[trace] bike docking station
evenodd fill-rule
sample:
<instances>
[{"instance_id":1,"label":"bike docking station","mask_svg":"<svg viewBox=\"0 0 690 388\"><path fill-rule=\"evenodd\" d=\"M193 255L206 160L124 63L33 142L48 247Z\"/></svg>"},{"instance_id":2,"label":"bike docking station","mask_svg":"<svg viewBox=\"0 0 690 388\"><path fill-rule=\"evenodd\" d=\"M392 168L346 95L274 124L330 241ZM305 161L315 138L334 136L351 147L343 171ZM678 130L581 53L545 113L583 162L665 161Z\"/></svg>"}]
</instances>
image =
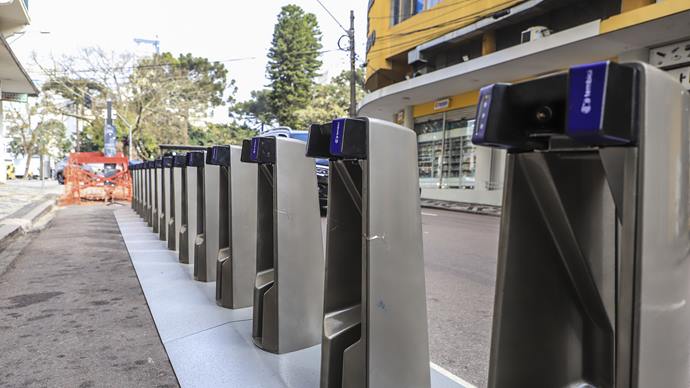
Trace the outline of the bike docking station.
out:
<instances>
[{"instance_id":1,"label":"bike docking station","mask_svg":"<svg viewBox=\"0 0 690 388\"><path fill-rule=\"evenodd\" d=\"M150 161L144 161L145 169L145 199L144 220L148 227L152 227L153 196L152 198L153 177L153 170L156 162Z\"/></svg>"},{"instance_id":2,"label":"bike docking station","mask_svg":"<svg viewBox=\"0 0 690 388\"><path fill-rule=\"evenodd\" d=\"M159 205L159 239L162 241L167 241L167 228L169 215L168 212L168 198L169 186L168 182L169 178L169 174L166 170L170 168L172 164L172 158L169 156L163 156L161 159L161 167L158 172L160 177L159 184L160 182L159 189L160 198Z\"/></svg>"},{"instance_id":3,"label":"bike docking station","mask_svg":"<svg viewBox=\"0 0 690 388\"><path fill-rule=\"evenodd\" d=\"M175 211L174 174L174 164L175 156L172 155L164 157L164 170L165 186L164 184L166 226L167 230L166 235L167 248L174 251L176 243L175 226Z\"/></svg>"},{"instance_id":4,"label":"bike docking station","mask_svg":"<svg viewBox=\"0 0 690 388\"><path fill-rule=\"evenodd\" d=\"M144 161L145 169L145 203L146 201L144 220L149 227L153 226L152 225L153 199L153 170L155 166L155 161Z\"/></svg>"},{"instance_id":5,"label":"bike docking station","mask_svg":"<svg viewBox=\"0 0 690 388\"><path fill-rule=\"evenodd\" d=\"M497 84L481 89L473 140L474 144L508 149L498 257L498 265L488 386L601 387L688 387L690 334L689 271L690 236L689 232L690 98L679 82L664 72L642 63L601 62L573 67L568 71L514 84Z\"/></svg>"},{"instance_id":6,"label":"bike docking station","mask_svg":"<svg viewBox=\"0 0 690 388\"><path fill-rule=\"evenodd\" d=\"M147 171L145 161L134 166L136 174L136 179L133 184L135 195L134 197L137 199L137 213L144 219L146 219L146 205L147 201L146 194L146 179Z\"/></svg>"},{"instance_id":7,"label":"bike docking station","mask_svg":"<svg viewBox=\"0 0 690 388\"><path fill-rule=\"evenodd\" d=\"M130 162L128 168L131 174L132 178L132 196L131 207L138 215L142 216L141 210L139 194L140 196L140 188L139 186L141 173L137 165Z\"/></svg>"},{"instance_id":8,"label":"bike docking station","mask_svg":"<svg viewBox=\"0 0 690 388\"><path fill-rule=\"evenodd\" d=\"M313 158L328 158L330 168L328 202L323 324L321 355L321 388L376 387L430 387L430 371L421 218L418 188L416 135L413 131L395 124L375 119L336 119L332 123L311 126L306 155Z\"/></svg>"},{"instance_id":9,"label":"bike docking station","mask_svg":"<svg viewBox=\"0 0 690 388\"><path fill-rule=\"evenodd\" d=\"M257 191L256 274L254 292L252 338L256 346L269 352L281 354L313 346L320 342L323 305L324 266L322 233L314 162L304 156L305 143L294 139L271 137L255 137L249 141L243 141L241 161L257 164Z\"/></svg>"},{"instance_id":10,"label":"bike docking station","mask_svg":"<svg viewBox=\"0 0 690 388\"><path fill-rule=\"evenodd\" d=\"M179 238L180 238L180 250L179 261L186 264L195 263L195 242L197 238L198 228L199 223L203 225L203 201L199 201L200 195L203 195L203 186L200 189L199 184L203 185L204 151L191 151L186 154L186 166L183 176L183 215Z\"/></svg>"},{"instance_id":11,"label":"bike docking station","mask_svg":"<svg viewBox=\"0 0 690 388\"><path fill-rule=\"evenodd\" d=\"M173 155L173 166L171 170L171 182L170 180L171 194L170 206L171 210L171 224L168 231L169 236L168 247L170 250L174 250L179 253L179 237L181 225L182 211L182 197L183 193L182 188L182 176L186 167L186 155L182 154ZM172 239L172 244L170 241Z\"/></svg>"},{"instance_id":12,"label":"bike docking station","mask_svg":"<svg viewBox=\"0 0 690 388\"><path fill-rule=\"evenodd\" d=\"M235 309L253 306L253 288L256 272L256 232L257 168L255 164L241 163L242 148L237 146L213 146L209 152L209 163L220 167L219 186L219 202L217 206L219 217L219 240L216 256L216 303L222 307Z\"/></svg>"},{"instance_id":13,"label":"bike docking station","mask_svg":"<svg viewBox=\"0 0 690 388\"><path fill-rule=\"evenodd\" d=\"M352 152L353 128L349 122L344 125L345 146L340 154L328 154L334 174L331 178L333 201L329 210L328 273L324 266L322 233L314 161L305 156L305 142L286 138L260 137L244 142L242 147L212 147L205 152L194 146L160 145L161 149L186 151L184 168L180 154L172 158L173 178L163 167L162 158L150 165L151 216L159 204L176 209L172 219L180 219L179 253L164 248L156 234L145 236L150 230L129 206L113 211L157 331L180 386L214 387L218 385L297 388L308 387L429 387L429 376L433 388L467 387L465 383L432 364L429 371L423 272L410 266L408 258L417 257L421 269L420 218L414 167L416 158L414 136L389 123L357 120L356 125L364 126L364 153ZM188 256L201 247L193 263L217 266L217 284L201 283L184 262L185 242ZM212 227L219 231L219 242L211 261L206 259L205 232ZM206 184L208 167L218 167L215 188ZM204 220L207 213L216 212L220 222L213 226ZM137 180L135 201L147 196L141 187L143 180ZM215 202L206 201L205 191L217 190ZM176 199L166 205L165 186ZM240 296L256 307L240 308ZM165 209L150 219L159 222ZM310 142L320 137L312 132ZM412 310L421 307L417 314L410 315Z\"/></svg>"},{"instance_id":14,"label":"bike docking station","mask_svg":"<svg viewBox=\"0 0 690 388\"><path fill-rule=\"evenodd\" d=\"M206 239L205 230L207 222L206 217L207 206L206 205L206 183L207 167L205 163L205 152L201 152L204 157L199 166L196 167L196 192L197 196L196 217L196 232L194 242L193 274L195 280L206 282L207 278L206 247Z\"/></svg>"},{"instance_id":15,"label":"bike docking station","mask_svg":"<svg viewBox=\"0 0 690 388\"><path fill-rule=\"evenodd\" d=\"M161 175L162 165L162 160L163 159L159 158L153 161L153 173L154 177L153 182L153 200L152 222L153 222L152 229L153 233L160 235L160 226L162 199L161 181L162 179Z\"/></svg>"},{"instance_id":16,"label":"bike docking station","mask_svg":"<svg viewBox=\"0 0 690 388\"><path fill-rule=\"evenodd\" d=\"M215 261L218 253L219 235L219 223L220 219L218 206L219 202L220 188L220 166L211 164L211 146L205 151L205 166L199 170L203 173L197 182L197 186L201 185L203 188L197 191L197 201L201 202L202 208L197 210L197 219L200 215L201 224L197 224L197 236L195 242L194 274L196 280L204 282L212 282L216 280L216 268Z\"/></svg>"}]
</instances>

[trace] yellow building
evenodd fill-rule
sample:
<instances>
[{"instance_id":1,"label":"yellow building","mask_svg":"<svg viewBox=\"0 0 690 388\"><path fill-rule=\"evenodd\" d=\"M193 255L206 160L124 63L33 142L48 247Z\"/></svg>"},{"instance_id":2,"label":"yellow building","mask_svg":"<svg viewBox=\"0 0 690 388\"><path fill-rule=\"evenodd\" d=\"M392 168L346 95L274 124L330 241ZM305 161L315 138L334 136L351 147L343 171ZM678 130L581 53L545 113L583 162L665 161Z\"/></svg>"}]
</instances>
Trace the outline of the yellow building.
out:
<instances>
[{"instance_id":1,"label":"yellow building","mask_svg":"<svg viewBox=\"0 0 690 388\"><path fill-rule=\"evenodd\" d=\"M501 201L504 155L502 151L474 146L470 141L474 123L475 106L479 88L497 82L514 82L578 64L608 59L645 61L668 70L689 88L690 50L690 0L369 0L367 43L366 86L369 92L360 104L359 114L398 122L417 131L420 184L423 198L498 205Z\"/></svg>"}]
</instances>

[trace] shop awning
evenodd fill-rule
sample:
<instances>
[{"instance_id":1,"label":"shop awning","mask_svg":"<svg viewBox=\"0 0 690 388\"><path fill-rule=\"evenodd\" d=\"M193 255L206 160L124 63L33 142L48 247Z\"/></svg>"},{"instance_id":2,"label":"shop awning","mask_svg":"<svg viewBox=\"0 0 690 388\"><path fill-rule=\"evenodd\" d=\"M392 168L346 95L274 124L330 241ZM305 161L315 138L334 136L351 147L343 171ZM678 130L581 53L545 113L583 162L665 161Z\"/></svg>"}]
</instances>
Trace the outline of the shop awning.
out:
<instances>
[{"instance_id":1,"label":"shop awning","mask_svg":"<svg viewBox=\"0 0 690 388\"><path fill-rule=\"evenodd\" d=\"M39 90L16 57L6 40L0 34L0 91L7 93L13 93L26 94L36 96L39 92Z\"/></svg>"}]
</instances>

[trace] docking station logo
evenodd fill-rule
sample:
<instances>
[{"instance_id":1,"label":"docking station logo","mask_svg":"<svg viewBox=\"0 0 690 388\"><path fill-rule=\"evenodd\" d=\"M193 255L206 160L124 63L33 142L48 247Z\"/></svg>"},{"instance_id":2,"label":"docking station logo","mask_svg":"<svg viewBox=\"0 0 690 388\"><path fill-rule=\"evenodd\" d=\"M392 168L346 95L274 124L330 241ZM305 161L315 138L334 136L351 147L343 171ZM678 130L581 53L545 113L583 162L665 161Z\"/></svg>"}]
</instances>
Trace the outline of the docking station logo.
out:
<instances>
[{"instance_id":1,"label":"docking station logo","mask_svg":"<svg viewBox=\"0 0 690 388\"><path fill-rule=\"evenodd\" d=\"M334 140L333 140L336 145L340 143L340 138L342 135L342 124L344 124L340 121L336 121L335 123L336 125L336 129L334 135Z\"/></svg>"},{"instance_id":2,"label":"docking station logo","mask_svg":"<svg viewBox=\"0 0 690 388\"><path fill-rule=\"evenodd\" d=\"M588 114L592 111L591 102L591 93L593 78L593 69L588 69L586 73L585 86L585 90L583 100L581 105L580 110L582 114Z\"/></svg>"}]
</instances>

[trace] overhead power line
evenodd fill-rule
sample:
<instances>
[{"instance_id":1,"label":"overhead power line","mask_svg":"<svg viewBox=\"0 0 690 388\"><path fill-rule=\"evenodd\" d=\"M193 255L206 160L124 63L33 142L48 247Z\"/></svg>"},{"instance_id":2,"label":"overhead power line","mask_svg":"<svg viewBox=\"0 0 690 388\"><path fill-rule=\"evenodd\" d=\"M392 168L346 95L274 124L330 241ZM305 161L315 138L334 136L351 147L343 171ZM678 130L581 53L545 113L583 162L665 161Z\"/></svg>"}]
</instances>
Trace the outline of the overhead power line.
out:
<instances>
[{"instance_id":1,"label":"overhead power line","mask_svg":"<svg viewBox=\"0 0 690 388\"><path fill-rule=\"evenodd\" d=\"M328 14L338 25L343 31L347 33L349 32L339 21L331 12L320 0L316 0L317 2Z\"/></svg>"},{"instance_id":2,"label":"overhead power line","mask_svg":"<svg viewBox=\"0 0 690 388\"><path fill-rule=\"evenodd\" d=\"M112 71L132 70L152 68L179 67L183 65L168 63L153 63L149 64L110 67L105 70ZM75 69L63 70L54 70L40 69L41 72L45 74L59 74L82 73L98 73L103 71L105 69L101 69L94 67ZM209 60L210 63L226 63L247 61L260 59L257 57L253 56L251 57L244 57L213 61ZM319 54L323 54L338 51L340 49L326 49L328 50L295 52L291 52L291 55L302 55L318 53Z\"/></svg>"}]
</instances>

